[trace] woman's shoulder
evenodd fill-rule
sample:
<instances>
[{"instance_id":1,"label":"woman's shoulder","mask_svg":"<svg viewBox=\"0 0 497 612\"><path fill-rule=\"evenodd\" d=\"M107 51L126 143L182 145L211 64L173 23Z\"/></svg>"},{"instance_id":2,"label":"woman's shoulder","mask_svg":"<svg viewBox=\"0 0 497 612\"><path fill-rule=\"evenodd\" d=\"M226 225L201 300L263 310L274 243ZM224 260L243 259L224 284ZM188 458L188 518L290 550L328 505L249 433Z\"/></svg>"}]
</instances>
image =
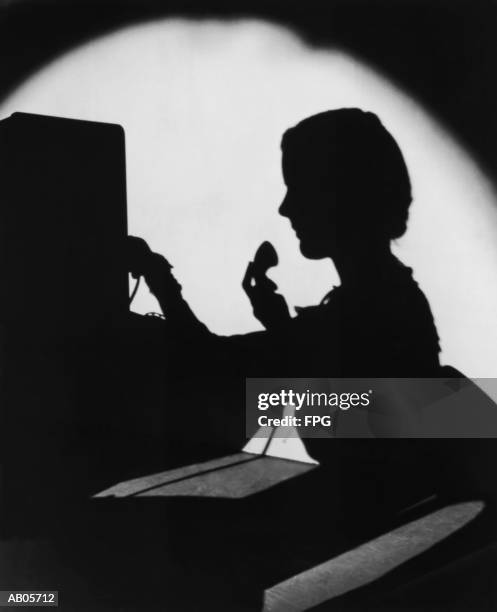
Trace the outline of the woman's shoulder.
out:
<instances>
[{"instance_id":1,"label":"woman's shoulder","mask_svg":"<svg viewBox=\"0 0 497 612\"><path fill-rule=\"evenodd\" d=\"M320 304L298 309L296 321L303 326L326 323L330 327L335 321L342 329L351 328L367 336L384 334L386 337L393 336L406 338L412 336L414 340L430 336L430 343L439 342L433 315L428 300L413 275L413 270L399 262L397 266L373 279L360 285L346 287L342 286L335 287L325 295Z\"/></svg>"}]
</instances>

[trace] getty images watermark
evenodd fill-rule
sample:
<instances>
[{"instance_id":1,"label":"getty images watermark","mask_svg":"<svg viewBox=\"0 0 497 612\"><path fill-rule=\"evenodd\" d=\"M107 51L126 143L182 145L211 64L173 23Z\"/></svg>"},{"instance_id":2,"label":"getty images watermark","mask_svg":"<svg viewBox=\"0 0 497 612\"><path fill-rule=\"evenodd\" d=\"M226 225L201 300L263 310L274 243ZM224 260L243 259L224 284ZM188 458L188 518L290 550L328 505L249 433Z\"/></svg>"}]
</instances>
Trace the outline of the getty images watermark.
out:
<instances>
[{"instance_id":1,"label":"getty images watermark","mask_svg":"<svg viewBox=\"0 0 497 612\"><path fill-rule=\"evenodd\" d=\"M492 438L497 437L497 379L472 380L461 377L423 379L309 378L246 378L246 437L299 437L304 438L341 437L356 438L411 437Z\"/></svg>"}]
</instances>

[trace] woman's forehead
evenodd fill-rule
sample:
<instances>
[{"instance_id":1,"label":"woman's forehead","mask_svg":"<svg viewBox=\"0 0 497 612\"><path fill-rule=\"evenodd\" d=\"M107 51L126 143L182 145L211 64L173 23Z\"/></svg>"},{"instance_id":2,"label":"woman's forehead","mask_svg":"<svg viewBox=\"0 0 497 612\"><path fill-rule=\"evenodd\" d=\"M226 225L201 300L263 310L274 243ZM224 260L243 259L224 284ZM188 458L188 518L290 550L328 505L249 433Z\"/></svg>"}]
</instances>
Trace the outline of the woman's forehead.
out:
<instances>
[{"instance_id":1,"label":"woman's forehead","mask_svg":"<svg viewBox=\"0 0 497 612\"><path fill-rule=\"evenodd\" d=\"M344 163L337 159L331 159L324 156L317 156L291 153L287 151L283 151L282 160L282 168L283 178L287 186L295 186L312 183L329 184L334 183L348 173L344 167Z\"/></svg>"}]
</instances>

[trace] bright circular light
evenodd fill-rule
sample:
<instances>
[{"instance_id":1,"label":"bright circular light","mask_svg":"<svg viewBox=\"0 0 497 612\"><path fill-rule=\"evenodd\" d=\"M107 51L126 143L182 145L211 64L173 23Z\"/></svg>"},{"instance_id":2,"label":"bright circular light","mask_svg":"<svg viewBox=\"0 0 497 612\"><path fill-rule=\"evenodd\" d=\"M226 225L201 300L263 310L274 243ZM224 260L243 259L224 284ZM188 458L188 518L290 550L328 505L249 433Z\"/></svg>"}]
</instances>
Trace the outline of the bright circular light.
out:
<instances>
[{"instance_id":1,"label":"bright circular light","mask_svg":"<svg viewBox=\"0 0 497 612\"><path fill-rule=\"evenodd\" d=\"M0 106L1 116L21 111L119 123L126 129L129 218L130 233L145 237L154 249L168 256L195 312L215 332L227 334L259 329L240 284L246 265L263 239L272 241L280 256L280 265L271 274L292 306L316 303L338 281L330 262L309 262L300 255L296 239L287 221L276 214L284 192L280 169L280 139L284 130L305 116L334 107L355 106L376 112L398 140L410 169L415 195L408 232L395 247L398 256L413 269L431 304L442 342L443 361L459 368L472 377L494 376L497 359L497 199L487 179L450 135L416 103L385 78L345 53L311 49L287 29L256 21L233 22L166 20L129 27L88 43L64 55L33 76ZM158 308L152 298L142 288L134 306L140 313Z\"/></svg>"}]
</instances>

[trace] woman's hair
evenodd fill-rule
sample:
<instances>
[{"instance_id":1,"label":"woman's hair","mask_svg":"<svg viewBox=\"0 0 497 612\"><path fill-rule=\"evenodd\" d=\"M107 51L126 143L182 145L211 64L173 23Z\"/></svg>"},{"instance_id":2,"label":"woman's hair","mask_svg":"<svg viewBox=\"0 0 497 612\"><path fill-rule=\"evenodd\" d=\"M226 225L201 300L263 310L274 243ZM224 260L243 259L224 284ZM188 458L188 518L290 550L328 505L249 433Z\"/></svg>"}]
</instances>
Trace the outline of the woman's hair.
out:
<instances>
[{"instance_id":1,"label":"woman's hair","mask_svg":"<svg viewBox=\"0 0 497 612\"><path fill-rule=\"evenodd\" d=\"M285 132L282 141L282 149L290 174L302 172L322 187L332 189L338 196L338 205L347 205L348 211L341 211L357 223L366 223L365 227L380 233L389 239L398 238L405 232L410 204L412 200L410 179L403 156L397 143L375 114L351 107L324 112L307 118Z\"/></svg>"}]
</instances>

